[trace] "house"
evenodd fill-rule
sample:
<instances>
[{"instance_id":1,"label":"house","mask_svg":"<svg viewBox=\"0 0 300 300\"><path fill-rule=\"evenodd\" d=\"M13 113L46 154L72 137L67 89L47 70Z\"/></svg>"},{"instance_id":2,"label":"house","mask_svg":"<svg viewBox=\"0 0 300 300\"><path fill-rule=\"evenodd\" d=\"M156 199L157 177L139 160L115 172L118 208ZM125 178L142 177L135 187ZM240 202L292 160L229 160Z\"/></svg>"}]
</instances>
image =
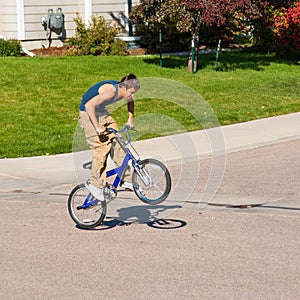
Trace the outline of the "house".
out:
<instances>
[{"instance_id":1,"label":"house","mask_svg":"<svg viewBox=\"0 0 300 300\"><path fill-rule=\"evenodd\" d=\"M3 37L17 39L21 41L23 46L30 50L39 48L49 46L49 37L52 41L51 46L58 46L63 45L62 39L74 36L75 28L74 18L78 12L87 25L92 16L102 16L107 20L117 23L128 38L131 34L131 26L128 20L128 15L132 6L139 2L138 0L46 0L0 0L0 35ZM55 24L53 29L49 28L49 24Z\"/></svg>"}]
</instances>

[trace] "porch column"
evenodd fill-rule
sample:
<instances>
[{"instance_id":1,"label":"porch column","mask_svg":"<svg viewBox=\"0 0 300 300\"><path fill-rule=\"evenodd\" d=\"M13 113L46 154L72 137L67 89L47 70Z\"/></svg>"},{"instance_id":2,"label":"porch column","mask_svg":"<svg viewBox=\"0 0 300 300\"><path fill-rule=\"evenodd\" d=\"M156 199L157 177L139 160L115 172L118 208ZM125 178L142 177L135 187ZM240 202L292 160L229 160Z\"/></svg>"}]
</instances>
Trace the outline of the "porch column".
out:
<instances>
[{"instance_id":1,"label":"porch column","mask_svg":"<svg viewBox=\"0 0 300 300\"><path fill-rule=\"evenodd\" d=\"M25 40L25 29L24 12L24 0L16 0L17 18L17 36L18 40Z\"/></svg>"},{"instance_id":2,"label":"porch column","mask_svg":"<svg viewBox=\"0 0 300 300\"><path fill-rule=\"evenodd\" d=\"M92 0L85 0L84 2L85 6L84 4L85 10L85 24L88 25L91 20L92 14Z\"/></svg>"}]
</instances>

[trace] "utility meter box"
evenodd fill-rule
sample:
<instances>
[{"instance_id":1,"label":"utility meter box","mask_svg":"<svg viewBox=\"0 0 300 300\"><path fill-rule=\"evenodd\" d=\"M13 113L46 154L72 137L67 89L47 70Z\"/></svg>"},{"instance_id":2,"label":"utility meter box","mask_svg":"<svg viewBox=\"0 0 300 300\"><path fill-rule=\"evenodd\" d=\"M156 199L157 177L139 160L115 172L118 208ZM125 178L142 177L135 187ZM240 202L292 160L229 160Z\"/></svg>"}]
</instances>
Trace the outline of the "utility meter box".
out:
<instances>
[{"instance_id":1,"label":"utility meter box","mask_svg":"<svg viewBox=\"0 0 300 300\"><path fill-rule=\"evenodd\" d=\"M62 13L62 9L60 8L58 8L56 13L53 12L53 10L49 10L49 28L54 31L61 30L63 29L64 25L64 17Z\"/></svg>"},{"instance_id":2,"label":"utility meter box","mask_svg":"<svg viewBox=\"0 0 300 300\"><path fill-rule=\"evenodd\" d=\"M61 8L57 8L57 12L53 12L53 9L49 9L48 12L48 16L47 18L43 17L41 20L42 26L43 26L45 31L46 31L46 39L47 43L46 47L50 47L51 41L52 40L51 36L52 32L56 33L58 37L60 40L64 40L66 38L66 34L65 25L64 15Z\"/></svg>"}]
</instances>

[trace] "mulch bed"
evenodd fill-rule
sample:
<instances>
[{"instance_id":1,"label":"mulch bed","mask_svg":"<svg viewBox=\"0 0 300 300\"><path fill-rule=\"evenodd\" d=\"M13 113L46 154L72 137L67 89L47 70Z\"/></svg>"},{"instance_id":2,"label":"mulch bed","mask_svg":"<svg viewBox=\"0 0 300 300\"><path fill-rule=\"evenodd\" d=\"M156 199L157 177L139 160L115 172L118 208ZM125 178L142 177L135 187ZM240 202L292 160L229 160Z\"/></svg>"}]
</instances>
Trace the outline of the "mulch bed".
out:
<instances>
[{"instance_id":1,"label":"mulch bed","mask_svg":"<svg viewBox=\"0 0 300 300\"><path fill-rule=\"evenodd\" d=\"M48 48L43 48L31 50L29 50L37 56L46 57L57 57L66 55L66 53L68 50L68 48L66 47L50 47ZM133 49L128 51L129 53L129 55L144 55L150 52L148 50L143 48L138 48L140 49Z\"/></svg>"}]
</instances>

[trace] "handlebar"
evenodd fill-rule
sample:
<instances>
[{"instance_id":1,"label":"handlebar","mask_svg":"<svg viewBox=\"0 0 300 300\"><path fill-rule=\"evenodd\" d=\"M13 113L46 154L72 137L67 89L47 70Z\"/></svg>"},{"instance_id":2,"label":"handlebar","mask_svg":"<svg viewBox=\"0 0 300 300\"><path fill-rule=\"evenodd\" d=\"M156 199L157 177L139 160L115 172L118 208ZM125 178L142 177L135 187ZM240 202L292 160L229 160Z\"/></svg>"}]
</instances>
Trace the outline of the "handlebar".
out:
<instances>
[{"instance_id":1,"label":"handlebar","mask_svg":"<svg viewBox=\"0 0 300 300\"><path fill-rule=\"evenodd\" d=\"M129 130L133 130L135 129L131 129L129 125L126 124L121 130L117 130L113 128L107 127L106 130L107 133L114 133L116 135L117 139L118 139L122 142L126 144L129 144L131 141ZM128 139L124 142L119 134L120 133L126 133L127 138Z\"/></svg>"},{"instance_id":2,"label":"handlebar","mask_svg":"<svg viewBox=\"0 0 300 300\"><path fill-rule=\"evenodd\" d=\"M124 125L123 129L119 130L117 130L113 128L108 127L106 128L106 132L111 133L115 133L115 134L117 133L128 132L129 129L130 131L130 126L128 125Z\"/></svg>"}]
</instances>

